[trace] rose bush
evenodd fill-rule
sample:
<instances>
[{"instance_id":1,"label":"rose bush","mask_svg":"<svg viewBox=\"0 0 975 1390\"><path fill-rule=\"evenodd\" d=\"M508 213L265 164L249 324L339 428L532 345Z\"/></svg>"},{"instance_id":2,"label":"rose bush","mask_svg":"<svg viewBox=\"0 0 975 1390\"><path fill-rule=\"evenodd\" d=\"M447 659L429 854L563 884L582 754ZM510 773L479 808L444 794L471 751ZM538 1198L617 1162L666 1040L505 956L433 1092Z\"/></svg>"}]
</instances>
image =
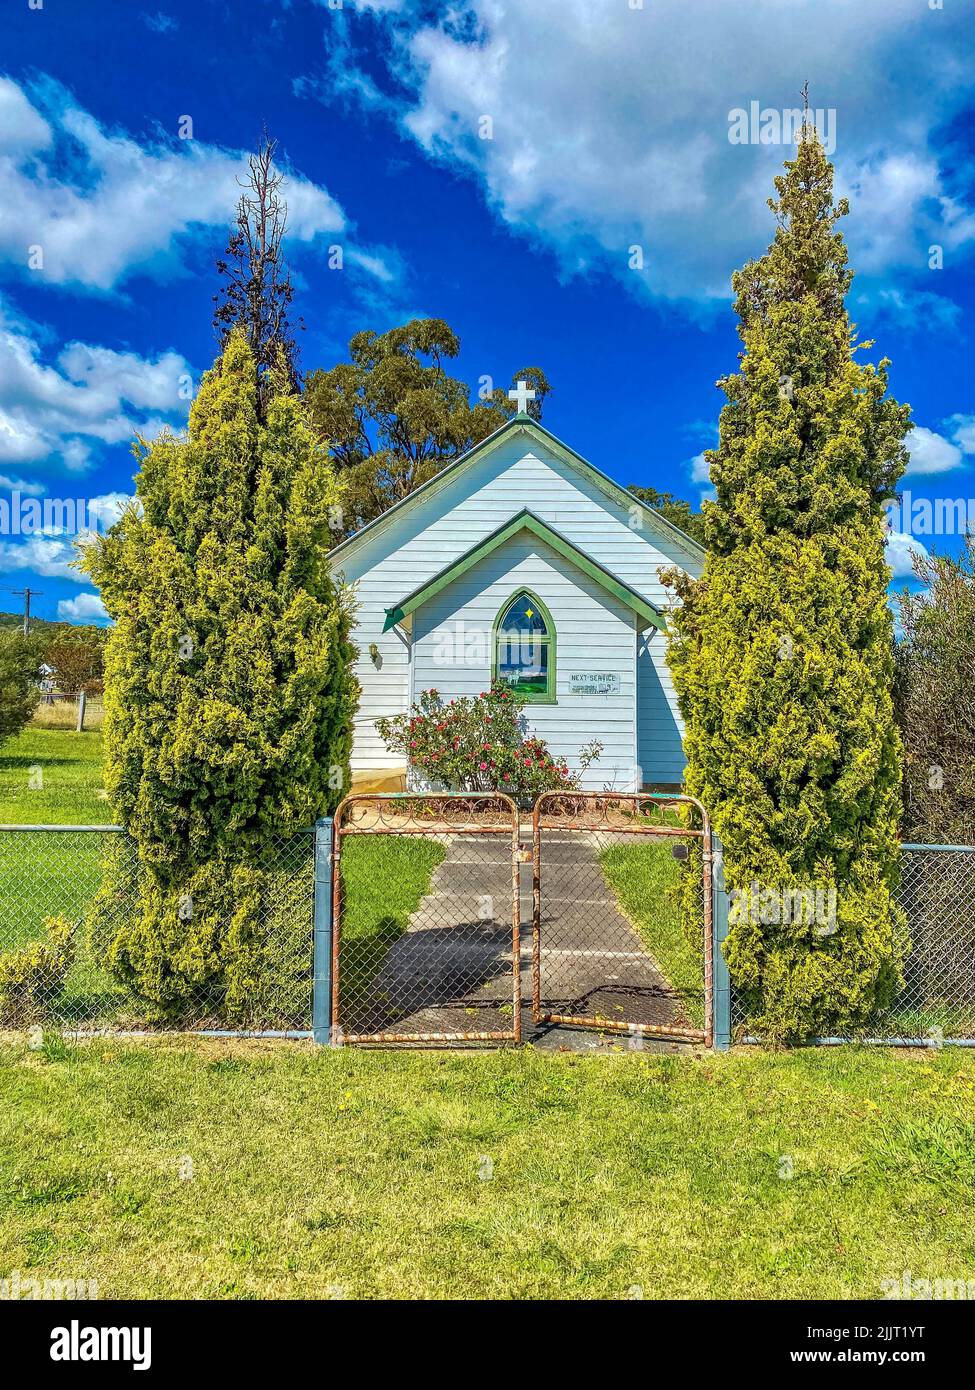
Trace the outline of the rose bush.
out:
<instances>
[{"instance_id":1,"label":"rose bush","mask_svg":"<svg viewBox=\"0 0 975 1390\"><path fill-rule=\"evenodd\" d=\"M524 736L520 715L523 704L505 684L497 684L477 697L462 697L445 702L436 688L424 691L408 713L375 721L377 729L389 750L405 757L411 773L434 785L441 785L452 791L481 792L499 790L514 796L533 798L544 791L573 789L578 786L564 759L552 755L542 739ZM583 768L599 754L598 745L592 745L580 756Z\"/></svg>"}]
</instances>

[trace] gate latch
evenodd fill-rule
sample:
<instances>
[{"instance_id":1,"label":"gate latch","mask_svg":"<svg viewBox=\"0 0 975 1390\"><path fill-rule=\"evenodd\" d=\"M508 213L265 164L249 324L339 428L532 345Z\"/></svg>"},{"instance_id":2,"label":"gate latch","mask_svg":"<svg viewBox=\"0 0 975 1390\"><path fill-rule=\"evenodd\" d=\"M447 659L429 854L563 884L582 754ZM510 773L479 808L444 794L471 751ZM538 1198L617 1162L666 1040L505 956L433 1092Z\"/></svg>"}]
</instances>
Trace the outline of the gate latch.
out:
<instances>
[{"instance_id":1,"label":"gate latch","mask_svg":"<svg viewBox=\"0 0 975 1390\"><path fill-rule=\"evenodd\" d=\"M517 863L531 863L533 858L533 852L529 849L524 850L519 850L517 853Z\"/></svg>"}]
</instances>

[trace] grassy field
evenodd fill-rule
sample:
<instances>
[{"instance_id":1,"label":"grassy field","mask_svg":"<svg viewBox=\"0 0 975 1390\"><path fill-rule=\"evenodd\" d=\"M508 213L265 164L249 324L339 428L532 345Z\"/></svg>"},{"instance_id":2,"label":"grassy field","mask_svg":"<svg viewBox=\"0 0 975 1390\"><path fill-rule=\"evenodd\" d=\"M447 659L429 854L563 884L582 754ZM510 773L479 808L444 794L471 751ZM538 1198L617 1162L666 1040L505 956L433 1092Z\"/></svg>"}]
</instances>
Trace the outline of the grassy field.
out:
<instances>
[{"instance_id":1,"label":"grassy field","mask_svg":"<svg viewBox=\"0 0 975 1390\"><path fill-rule=\"evenodd\" d=\"M391 945L402 933L427 890L434 871L445 856L445 848L434 839L416 836L353 835L344 839L341 861L344 906L342 924L340 965L343 995L350 999L363 997Z\"/></svg>"},{"instance_id":2,"label":"grassy field","mask_svg":"<svg viewBox=\"0 0 975 1390\"><path fill-rule=\"evenodd\" d=\"M674 859L668 842L646 840L641 844L625 843L611 845L600 854L600 866L624 913L637 929L642 940L681 1000L688 1022L702 1027L704 1019L703 981L703 945L695 950L690 946L681 925L676 894L682 866Z\"/></svg>"},{"instance_id":3,"label":"grassy field","mask_svg":"<svg viewBox=\"0 0 975 1390\"><path fill-rule=\"evenodd\" d=\"M33 728L45 728L74 731L77 727L78 709L78 696L72 696L67 698L50 701L42 700L36 710L31 722ZM100 695L87 698L84 723L86 730L100 730L104 722L104 705Z\"/></svg>"},{"instance_id":4,"label":"grassy field","mask_svg":"<svg viewBox=\"0 0 975 1390\"><path fill-rule=\"evenodd\" d=\"M342 859L345 896L343 974L346 987L355 992L368 985L393 940L404 930L445 851L434 839L364 836L348 839ZM0 950L13 950L45 935L45 918L59 914L81 923L103 877L105 856L115 838L98 833L45 832L9 834L0 839ZM101 734L77 734L33 726L8 744L0 761L0 815L6 824L102 824L111 822L110 804L101 795ZM67 1022L109 1021L120 1009L130 1015L133 1005L90 957L84 931L76 936L76 959L52 1016ZM307 927L309 973L311 966L311 881L309 864L306 884L289 875L296 901L289 927L290 961L301 955L301 932ZM288 1007L288 1017L271 1019L272 1026L310 1028L306 994L299 983L286 997L301 1001Z\"/></svg>"},{"instance_id":5,"label":"grassy field","mask_svg":"<svg viewBox=\"0 0 975 1390\"><path fill-rule=\"evenodd\" d=\"M99 794L102 789L102 739L99 731L79 733L32 725L7 742L0 753L0 823L104 824L111 822L111 809L106 798Z\"/></svg>"},{"instance_id":6,"label":"grassy field","mask_svg":"<svg viewBox=\"0 0 975 1390\"><path fill-rule=\"evenodd\" d=\"M75 1049L53 1039L43 1052L0 1046L0 1273L16 1269L26 1278L97 1278L102 1298L574 1298L681 1297L878 1298L887 1277L975 1278L975 1057L955 1050L919 1056L853 1049L674 1057L627 1052L599 1057L506 1051L463 1055L315 1050L302 1044L128 1044L100 1040Z\"/></svg>"},{"instance_id":7,"label":"grassy field","mask_svg":"<svg viewBox=\"0 0 975 1390\"><path fill-rule=\"evenodd\" d=\"M0 822L10 824L111 824L111 809L102 791L102 745L100 732L69 732L33 724L5 744L0 758ZM45 832L4 835L0 841L0 949L13 950L44 935L46 917L62 915L76 921L82 918L102 879L102 859L108 843L104 834ZM106 975L85 957L82 945L58 1009L67 1018L87 1018L103 1015L116 1007L121 997Z\"/></svg>"}]
</instances>

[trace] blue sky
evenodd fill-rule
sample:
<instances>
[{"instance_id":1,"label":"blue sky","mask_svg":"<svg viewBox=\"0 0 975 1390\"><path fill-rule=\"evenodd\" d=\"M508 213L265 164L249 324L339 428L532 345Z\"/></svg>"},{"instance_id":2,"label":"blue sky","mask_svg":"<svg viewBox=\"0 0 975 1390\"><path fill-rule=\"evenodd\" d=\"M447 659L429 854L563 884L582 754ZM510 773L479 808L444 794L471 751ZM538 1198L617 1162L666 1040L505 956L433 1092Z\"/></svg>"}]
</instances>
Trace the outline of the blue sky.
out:
<instances>
[{"instance_id":1,"label":"blue sky","mask_svg":"<svg viewBox=\"0 0 975 1390\"><path fill-rule=\"evenodd\" d=\"M307 330L300 341L304 368L333 365L352 333L430 314L445 318L462 337L458 375L505 384L518 366L541 364L555 387L544 420L555 432L620 482L650 483L697 501L705 484L697 456L711 441L722 400L713 383L735 365L738 346L728 284L732 268L766 248L773 226L765 202L786 150L755 126L756 144L731 142L730 112L793 108L807 79L813 107L831 112L839 192L851 198L852 317L892 362L892 390L914 408L912 471L905 483L915 497L975 497L975 413L970 334L975 288L975 27L972 0L755 0L741 6L713 0L333 0L56 0L10 1L0 62L0 493L92 499L103 516L132 489L131 435L185 422L188 394L212 358L213 259L226 240L241 162L266 127L279 140L292 219L288 247ZM0 586L41 589L34 612L84 621L100 613L92 585L70 570L71 537L0 535ZM911 543L902 536L890 549L896 570L905 571ZM328 247L343 246L344 269L328 270ZM20 602L0 589L0 609Z\"/></svg>"}]
</instances>

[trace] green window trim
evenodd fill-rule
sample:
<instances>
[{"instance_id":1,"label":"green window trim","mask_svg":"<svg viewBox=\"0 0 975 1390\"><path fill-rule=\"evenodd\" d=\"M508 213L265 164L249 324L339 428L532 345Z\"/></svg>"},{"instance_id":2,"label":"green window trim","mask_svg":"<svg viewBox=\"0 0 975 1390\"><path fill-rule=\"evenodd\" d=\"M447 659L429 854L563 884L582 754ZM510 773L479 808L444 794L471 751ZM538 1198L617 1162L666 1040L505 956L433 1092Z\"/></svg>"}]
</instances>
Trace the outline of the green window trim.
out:
<instances>
[{"instance_id":1,"label":"green window trim","mask_svg":"<svg viewBox=\"0 0 975 1390\"><path fill-rule=\"evenodd\" d=\"M523 597L536 607L544 625L545 633L532 638L546 648L548 655L546 674L546 685L544 693L520 692L519 698L530 704L557 704L557 631L549 610L533 591L524 586L520 586L511 593L498 610L492 629L492 684L501 683L503 678L499 675L499 647L505 636L502 626L505 615L518 599Z\"/></svg>"}]
</instances>

